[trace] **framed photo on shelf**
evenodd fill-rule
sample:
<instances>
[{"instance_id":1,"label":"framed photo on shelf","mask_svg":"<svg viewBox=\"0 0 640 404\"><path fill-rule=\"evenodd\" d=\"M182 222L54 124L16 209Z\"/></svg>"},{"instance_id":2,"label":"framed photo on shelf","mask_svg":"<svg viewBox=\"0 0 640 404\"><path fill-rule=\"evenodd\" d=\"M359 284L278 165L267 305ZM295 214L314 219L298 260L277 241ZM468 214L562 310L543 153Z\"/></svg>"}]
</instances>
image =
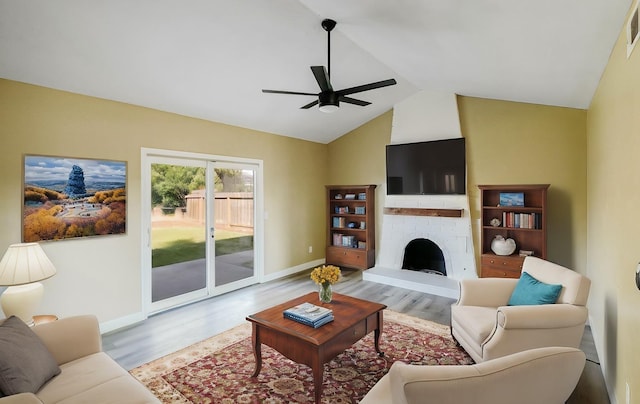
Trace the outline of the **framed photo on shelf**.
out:
<instances>
[{"instance_id":1,"label":"framed photo on shelf","mask_svg":"<svg viewBox=\"0 0 640 404\"><path fill-rule=\"evenodd\" d=\"M499 205L503 206L524 207L524 193L520 192L501 192L499 195Z\"/></svg>"}]
</instances>

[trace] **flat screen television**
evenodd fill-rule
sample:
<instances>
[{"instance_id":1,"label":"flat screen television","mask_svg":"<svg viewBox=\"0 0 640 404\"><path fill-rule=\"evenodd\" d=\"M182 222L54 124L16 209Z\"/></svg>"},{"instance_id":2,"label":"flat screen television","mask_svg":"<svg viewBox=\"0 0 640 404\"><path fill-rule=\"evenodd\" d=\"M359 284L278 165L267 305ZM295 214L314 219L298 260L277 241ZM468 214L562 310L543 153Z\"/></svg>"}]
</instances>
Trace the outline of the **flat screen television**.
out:
<instances>
[{"instance_id":1,"label":"flat screen television","mask_svg":"<svg viewBox=\"0 0 640 404\"><path fill-rule=\"evenodd\" d=\"M431 195L454 194L466 194L466 175L465 138L450 139L413 143L386 145L386 156L387 195Z\"/></svg>"}]
</instances>

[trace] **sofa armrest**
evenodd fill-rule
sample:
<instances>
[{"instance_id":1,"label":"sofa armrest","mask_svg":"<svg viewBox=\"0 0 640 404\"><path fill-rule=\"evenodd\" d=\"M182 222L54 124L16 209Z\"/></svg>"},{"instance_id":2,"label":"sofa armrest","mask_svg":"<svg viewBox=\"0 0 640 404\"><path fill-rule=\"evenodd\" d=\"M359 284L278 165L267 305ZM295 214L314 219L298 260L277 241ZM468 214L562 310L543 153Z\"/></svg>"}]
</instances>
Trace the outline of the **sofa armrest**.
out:
<instances>
[{"instance_id":1,"label":"sofa armrest","mask_svg":"<svg viewBox=\"0 0 640 404\"><path fill-rule=\"evenodd\" d=\"M98 322L96 317L92 315L84 315L65 318L33 327L33 331L37 334L51 353L58 363L60 365L85 356L96 353L101 352L102 348L102 342Z\"/></svg>"},{"instance_id":2,"label":"sofa armrest","mask_svg":"<svg viewBox=\"0 0 640 404\"><path fill-rule=\"evenodd\" d=\"M586 323L588 312L587 308L583 306L576 306L569 304L546 304L542 305L518 306L507 306L499 307L497 313L497 321L499 326L505 329L547 329L571 327Z\"/></svg>"},{"instance_id":3,"label":"sofa armrest","mask_svg":"<svg viewBox=\"0 0 640 404\"><path fill-rule=\"evenodd\" d=\"M519 279L503 278L479 278L477 279L464 279L460 281L460 297L456 305L489 307L497 307L506 305Z\"/></svg>"},{"instance_id":4,"label":"sofa armrest","mask_svg":"<svg viewBox=\"0 0 640 404\"><path fill-rule=\"evenodd\" d=\"M377 402L389 402L407 404L430 402L437 403L512 403L529 404L565 402L573 391L583 370L585 362L585 355L580 349L561 347L546 347L521 352L473 365L449 365L431 366L411 365L395 361L388 373L391 390L391 400L386 400L381 396Z\"/></svg>"},{"instance_id":5,"label":"sofa armrest","mask_svg":"<svg viewBox=\"0 0 640 404\"><path fill-rule=\"evenodd\" d=\"M30 393L19 393L21 394L16 394L4 397L0 397L0 404L43 404L34 394Z\"/></svg>"}]
</instances>

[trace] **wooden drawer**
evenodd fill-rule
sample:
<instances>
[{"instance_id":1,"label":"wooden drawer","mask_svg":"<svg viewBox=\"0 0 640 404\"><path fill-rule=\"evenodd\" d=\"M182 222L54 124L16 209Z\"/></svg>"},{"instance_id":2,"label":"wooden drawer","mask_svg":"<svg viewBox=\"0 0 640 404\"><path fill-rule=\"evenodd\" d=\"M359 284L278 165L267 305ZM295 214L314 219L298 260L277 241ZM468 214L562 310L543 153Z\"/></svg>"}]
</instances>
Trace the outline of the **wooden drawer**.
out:
<instances>
[{"instance_id":1,"label":"wooden drawer","mask_svg":"<svg viewBox=\"0 0 640 404\"><path fill-rule=\"evenodd\" d=\"M501 256L490 254L482 255L481 260L481 276L484 277L520 278L524 257L516 256Z\"/></svg>"},{"instance_id":2,"label":"wooden drawer","mask_svg":"<svg viewBox=\"0 0 640 404\"><path fill-rule=\"evenodd\" d=\"M352 268L365 269L367 268L367 254L366 250L335 247L328 247L326 253L326 260L327 264L331 264L339 266L343 266Z\"/></svg>"}]
</instances>

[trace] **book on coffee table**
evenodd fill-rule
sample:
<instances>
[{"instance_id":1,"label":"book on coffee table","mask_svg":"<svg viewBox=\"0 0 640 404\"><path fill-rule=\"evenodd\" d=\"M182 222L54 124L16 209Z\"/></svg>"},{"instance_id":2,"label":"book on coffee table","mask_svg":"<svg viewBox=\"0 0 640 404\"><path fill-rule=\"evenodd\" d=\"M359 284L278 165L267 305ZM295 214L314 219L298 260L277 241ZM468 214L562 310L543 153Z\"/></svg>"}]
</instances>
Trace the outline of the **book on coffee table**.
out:
<instances>
[{"instance_id":1,"label":"book on coffee table","mask_svg":"<svg viewBox=\"0 0 640 404\"><path fill-rule=\"evenodd\" d=\"M310 303L303 303L283 311L283 316L290 319L312 327L317 328L333 320L333 311L330 309L314 305Z\"/></svg>"},{"instance_id":2,"label":"book on coffee table","mask_svg":"<svg viewBox=\"0 0 640 404\"><path fill-rule=\"evenodd\" d=\"M284 313L284 317L297 322L314 328L318 328L334 320L334 316L331 314L324 317L313 322L308 321L302 319L298 317L293 317L289 315L285 314Z\"/></svg>"}]
</instances>

